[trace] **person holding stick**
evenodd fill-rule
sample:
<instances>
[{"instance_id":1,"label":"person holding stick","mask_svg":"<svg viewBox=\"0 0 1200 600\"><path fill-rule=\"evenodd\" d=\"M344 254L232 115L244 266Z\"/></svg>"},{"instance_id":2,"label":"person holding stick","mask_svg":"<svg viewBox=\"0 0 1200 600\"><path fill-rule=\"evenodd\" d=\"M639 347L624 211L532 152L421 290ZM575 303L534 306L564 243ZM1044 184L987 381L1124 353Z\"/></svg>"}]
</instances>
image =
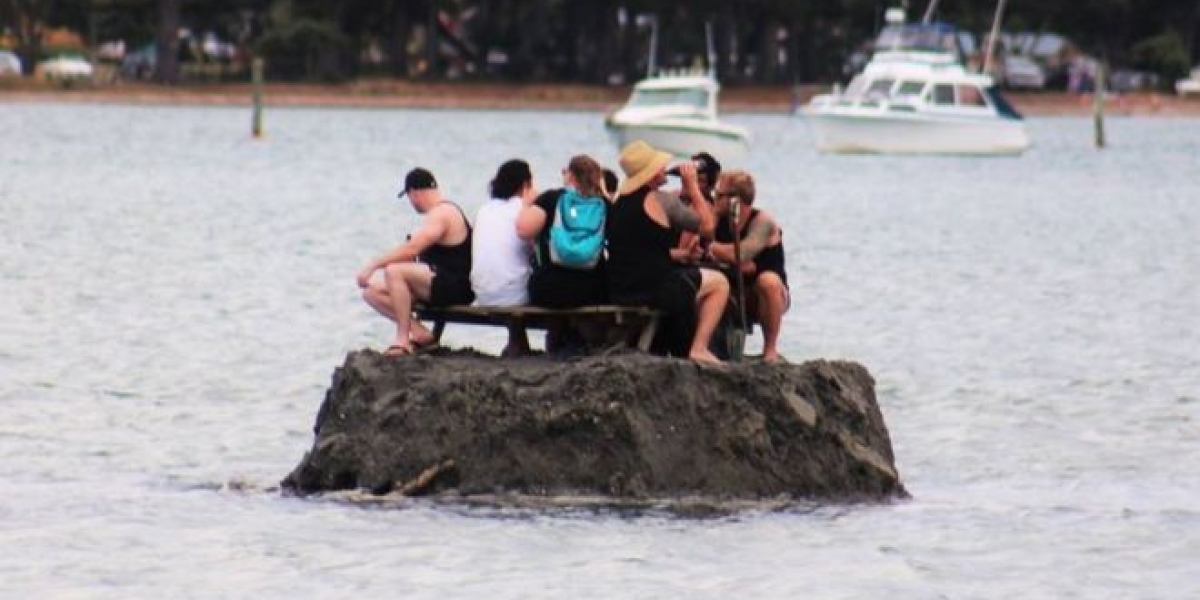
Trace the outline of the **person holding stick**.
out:
<instances>
[{"instance_id":1,"label":"person holding stick","mask_svg":"<svg viewBox=\"0 0 1200 600\"><path fill-rule=\"evenodd\" d=\"M782 231L770 213L754 207L755 197L755 186L753 177L745 171L735 170L721 174L716 187L714 208L718 218L714 242L709 249L715 260L736 267L735 273L740 274L744 281L744 308L738 307L759 323L763 330L763 361L768 362L779 362L778 342L783 316L790 306L790 295L785 267L785 254L782 241ZM740 219L732 219L736 203Z\"/></svg>"}]
</instances>

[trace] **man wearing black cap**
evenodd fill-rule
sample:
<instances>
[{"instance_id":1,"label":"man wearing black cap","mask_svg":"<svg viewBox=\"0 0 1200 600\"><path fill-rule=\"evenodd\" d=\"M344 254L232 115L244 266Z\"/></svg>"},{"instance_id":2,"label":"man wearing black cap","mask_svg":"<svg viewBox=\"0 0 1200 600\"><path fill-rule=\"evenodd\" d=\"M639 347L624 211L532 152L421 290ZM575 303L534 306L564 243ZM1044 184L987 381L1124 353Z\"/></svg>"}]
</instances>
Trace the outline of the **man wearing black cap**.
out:
<instances>
[{"instance_id":1,"label":"man wearing black cap","mask_svg":"<svg viewBox=\"0 0 1200 600\"><path fill-rule=\"evenodd\" d=\"M415 168L406 175L401 197L407 196L414 209L425 216L421 228L404 243L369 262L357 275L357 282L367 303L380 313L396 323L395 339L384 354L391 355L411 355L417 347L433 344L433 334L412 316L413 301L420 301L435 307L471 303L474 299L469 278L471 267L471 227L465 215L459 207L443 198L432 173L422 168ZM383 270L383 277L372 279L375 271Z\"/></svg>"},{"instance_id":2,"label":"man wearing black cap","mask_svg":"<svg viewBox=\"0 0 1200 600\"><path fill-rule=\"evenodd\" d=\"M696 183L700 197L692 197L696 190L689 193L689 189L686 185L678 191L677 195L688 204L698 201L702 198L710 204L714 202L713 191L722 168L714 156L707 152L700 152L691 156L691 160L696 170ZM675 246L671 251L672 261L688 264L696 263L703 257L706 247L694 233L686 231L679 230ZM680 175L680 167L675 167L667 172L674 175Z\"/></svg>"}]
</instances>

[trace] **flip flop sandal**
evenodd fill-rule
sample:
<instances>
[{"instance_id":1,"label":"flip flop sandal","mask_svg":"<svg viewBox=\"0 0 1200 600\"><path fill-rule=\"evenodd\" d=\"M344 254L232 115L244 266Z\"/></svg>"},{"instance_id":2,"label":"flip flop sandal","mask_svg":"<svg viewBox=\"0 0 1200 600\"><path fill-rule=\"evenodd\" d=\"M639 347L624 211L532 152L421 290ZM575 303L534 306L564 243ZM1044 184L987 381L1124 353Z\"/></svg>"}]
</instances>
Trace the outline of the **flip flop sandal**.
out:
<instances>
[{"instance_id":1,"label":"flip flop sandal","mask_svg":"<svg viewBox=\"0 0 1200 600\"><path fill-rule=\"evenodd\" d=\"M400 345L396 344L388 347L383 353L384 356L393 357L411 356L414 352L413 348L407 345Z\"/></svg>"}]
</instances>

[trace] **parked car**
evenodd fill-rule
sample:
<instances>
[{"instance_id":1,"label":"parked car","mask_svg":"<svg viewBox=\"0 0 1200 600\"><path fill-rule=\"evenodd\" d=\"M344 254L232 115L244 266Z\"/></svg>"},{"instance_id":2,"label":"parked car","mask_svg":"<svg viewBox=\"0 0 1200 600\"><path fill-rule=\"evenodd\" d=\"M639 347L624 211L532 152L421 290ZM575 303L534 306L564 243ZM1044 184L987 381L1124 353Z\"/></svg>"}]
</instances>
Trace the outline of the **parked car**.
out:
<instances>
[{"instance_id":1,"label":"parked car","mask_svg":"<svg viewBox=\"0 0 1200 600\"><path fill-rule=\"evenodd\" d=\"M1196 94L1200 95L1200 67L1195 67L1191 72L1189 78L1176 81L1176 90L1179 95L1184 96L1191 94Z\"/></svg>"},{"instance_id":2,"label":"parked car","mask_svg":"<svg viewBox=\"0 0 1200 600\"><path fill-rule=\"evenodd\" d=\"M1018 55L1009 55L1004 58L1003 73L1003 81L1006 86L1012 88L1042 89L1046 86L1047 78L1045 71L1039 64L1027 57Z\"/></svg>"},{"instance_id":3,"label":"parked car","mask_svg":"<svg viewBox=\"0 0 1200 600\"><path fill-rule=\"evenodd\" d=\"M53 80L70 81L82 79L90 79L94 74L94 68L91 63L81 57L63 55L44 61L38 65L38 70L45 78Z\"/></svg>"},{"instance_id":4,"label":"parked car","mask_svg":"<svg viewBox=\"0 0 1200 600\"><path fill-rule=\"evenodd\" d=\"M148 44L134 51L126 53L121 63L120 70L121 76L130 79L150 79L155 71L157 60L157 53L155 44Z\"/></svg>"},{"instance_id":5,"label":"parked car","mask_svg":"<svg viewBox=\"0 0 1200 600\"><path fill-rule=\"evenodd\" d=\"M10 51L0 50L0 76L19 76L23 74L22 64L18 56Z\"/></svg>"},{"instance_id":6,"label":"parked car","mask_svg":"<svg viewBox=\"0 0 1200 600\"><path fill-rule=\"evenodd\" d=\"M1161 85L1161 79L1158 74L1130 69L1118 69L1113 71L1109 78L1108 87L1111 91L1122 92L1130 92L1159 89Z\"/></svg>"}]
</instances>

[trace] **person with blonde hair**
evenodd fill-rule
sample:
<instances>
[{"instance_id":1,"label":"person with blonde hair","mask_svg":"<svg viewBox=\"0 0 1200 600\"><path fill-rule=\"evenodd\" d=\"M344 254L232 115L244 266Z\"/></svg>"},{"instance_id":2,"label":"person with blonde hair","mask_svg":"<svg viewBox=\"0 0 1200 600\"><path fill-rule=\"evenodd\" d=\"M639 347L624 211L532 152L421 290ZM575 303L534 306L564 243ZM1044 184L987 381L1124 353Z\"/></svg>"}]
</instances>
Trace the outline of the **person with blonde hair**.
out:
<instances>
[{"instance_id":1,"label":"person with blonde hair","mask_svg":"<svg viewBox=\"0 0 1200 600\"><path fill-rule=\"evenodd\" d=\"M666 168L671 159L671 155L656 150L644 141L634 141L621 150L619 162L625 178L610 209L607 225L609 259L607 269L610 299L614 304L653 307L667 312L668 353L684 355L697 362L715 363L720 362L708 347L728 299L729 287L727 280L719 271L674 263L671 255L677 236L673 229L697 232L702 239L712 239L716 222L712 208L704 201L684 205L676 195L658 191L666 183ZM690 197L702 197L697 185L697 169L688 161L679 167L685 191Z\"/></svg>"},{"instance_id":2,"label":"person with blonde hair","mask_svg":"<svg viewBox=\"0 0 1200 600\"><path fill-rule=\"evenodd\" d=\"M763 329L763 361L774 362L781 360L777 347L783 315L790 306L790 295L785 267L785 254L782 241L782 230L769 212L754 207L756 192L754 178L742 169L723 173L719 178L714 193L715 211L718 216L714 242L709 249L714 259L741 270L747 289L743 290L746 314L756 319ZM732 218L734 201L740 204L739 224L734 224ZM734 239L739 240L740 248L734 248ZM741 263L736 265L739 250Z\"/></svg>"},{"instance_id":3,"label":"person with blonde hair","mask_svg":"<svg viewBox=\"0 0 1200 600\"><path fill-rule=\"evenodd\" d=\"M546 308L563 309L605 303L607 297L603 257L593 266L585 268L573 268L556 264L551 259L550 237L560 204L569 191L584 198L597 198L603 200L602 205L606 207L610 192L606 189L602 167L588 155L576 155L562 171L563 187L544 191L531 203L524 207L517 218L517 235L534 245L535 263L528 282L530 304Z\"/></svg>"}]
</instances>

